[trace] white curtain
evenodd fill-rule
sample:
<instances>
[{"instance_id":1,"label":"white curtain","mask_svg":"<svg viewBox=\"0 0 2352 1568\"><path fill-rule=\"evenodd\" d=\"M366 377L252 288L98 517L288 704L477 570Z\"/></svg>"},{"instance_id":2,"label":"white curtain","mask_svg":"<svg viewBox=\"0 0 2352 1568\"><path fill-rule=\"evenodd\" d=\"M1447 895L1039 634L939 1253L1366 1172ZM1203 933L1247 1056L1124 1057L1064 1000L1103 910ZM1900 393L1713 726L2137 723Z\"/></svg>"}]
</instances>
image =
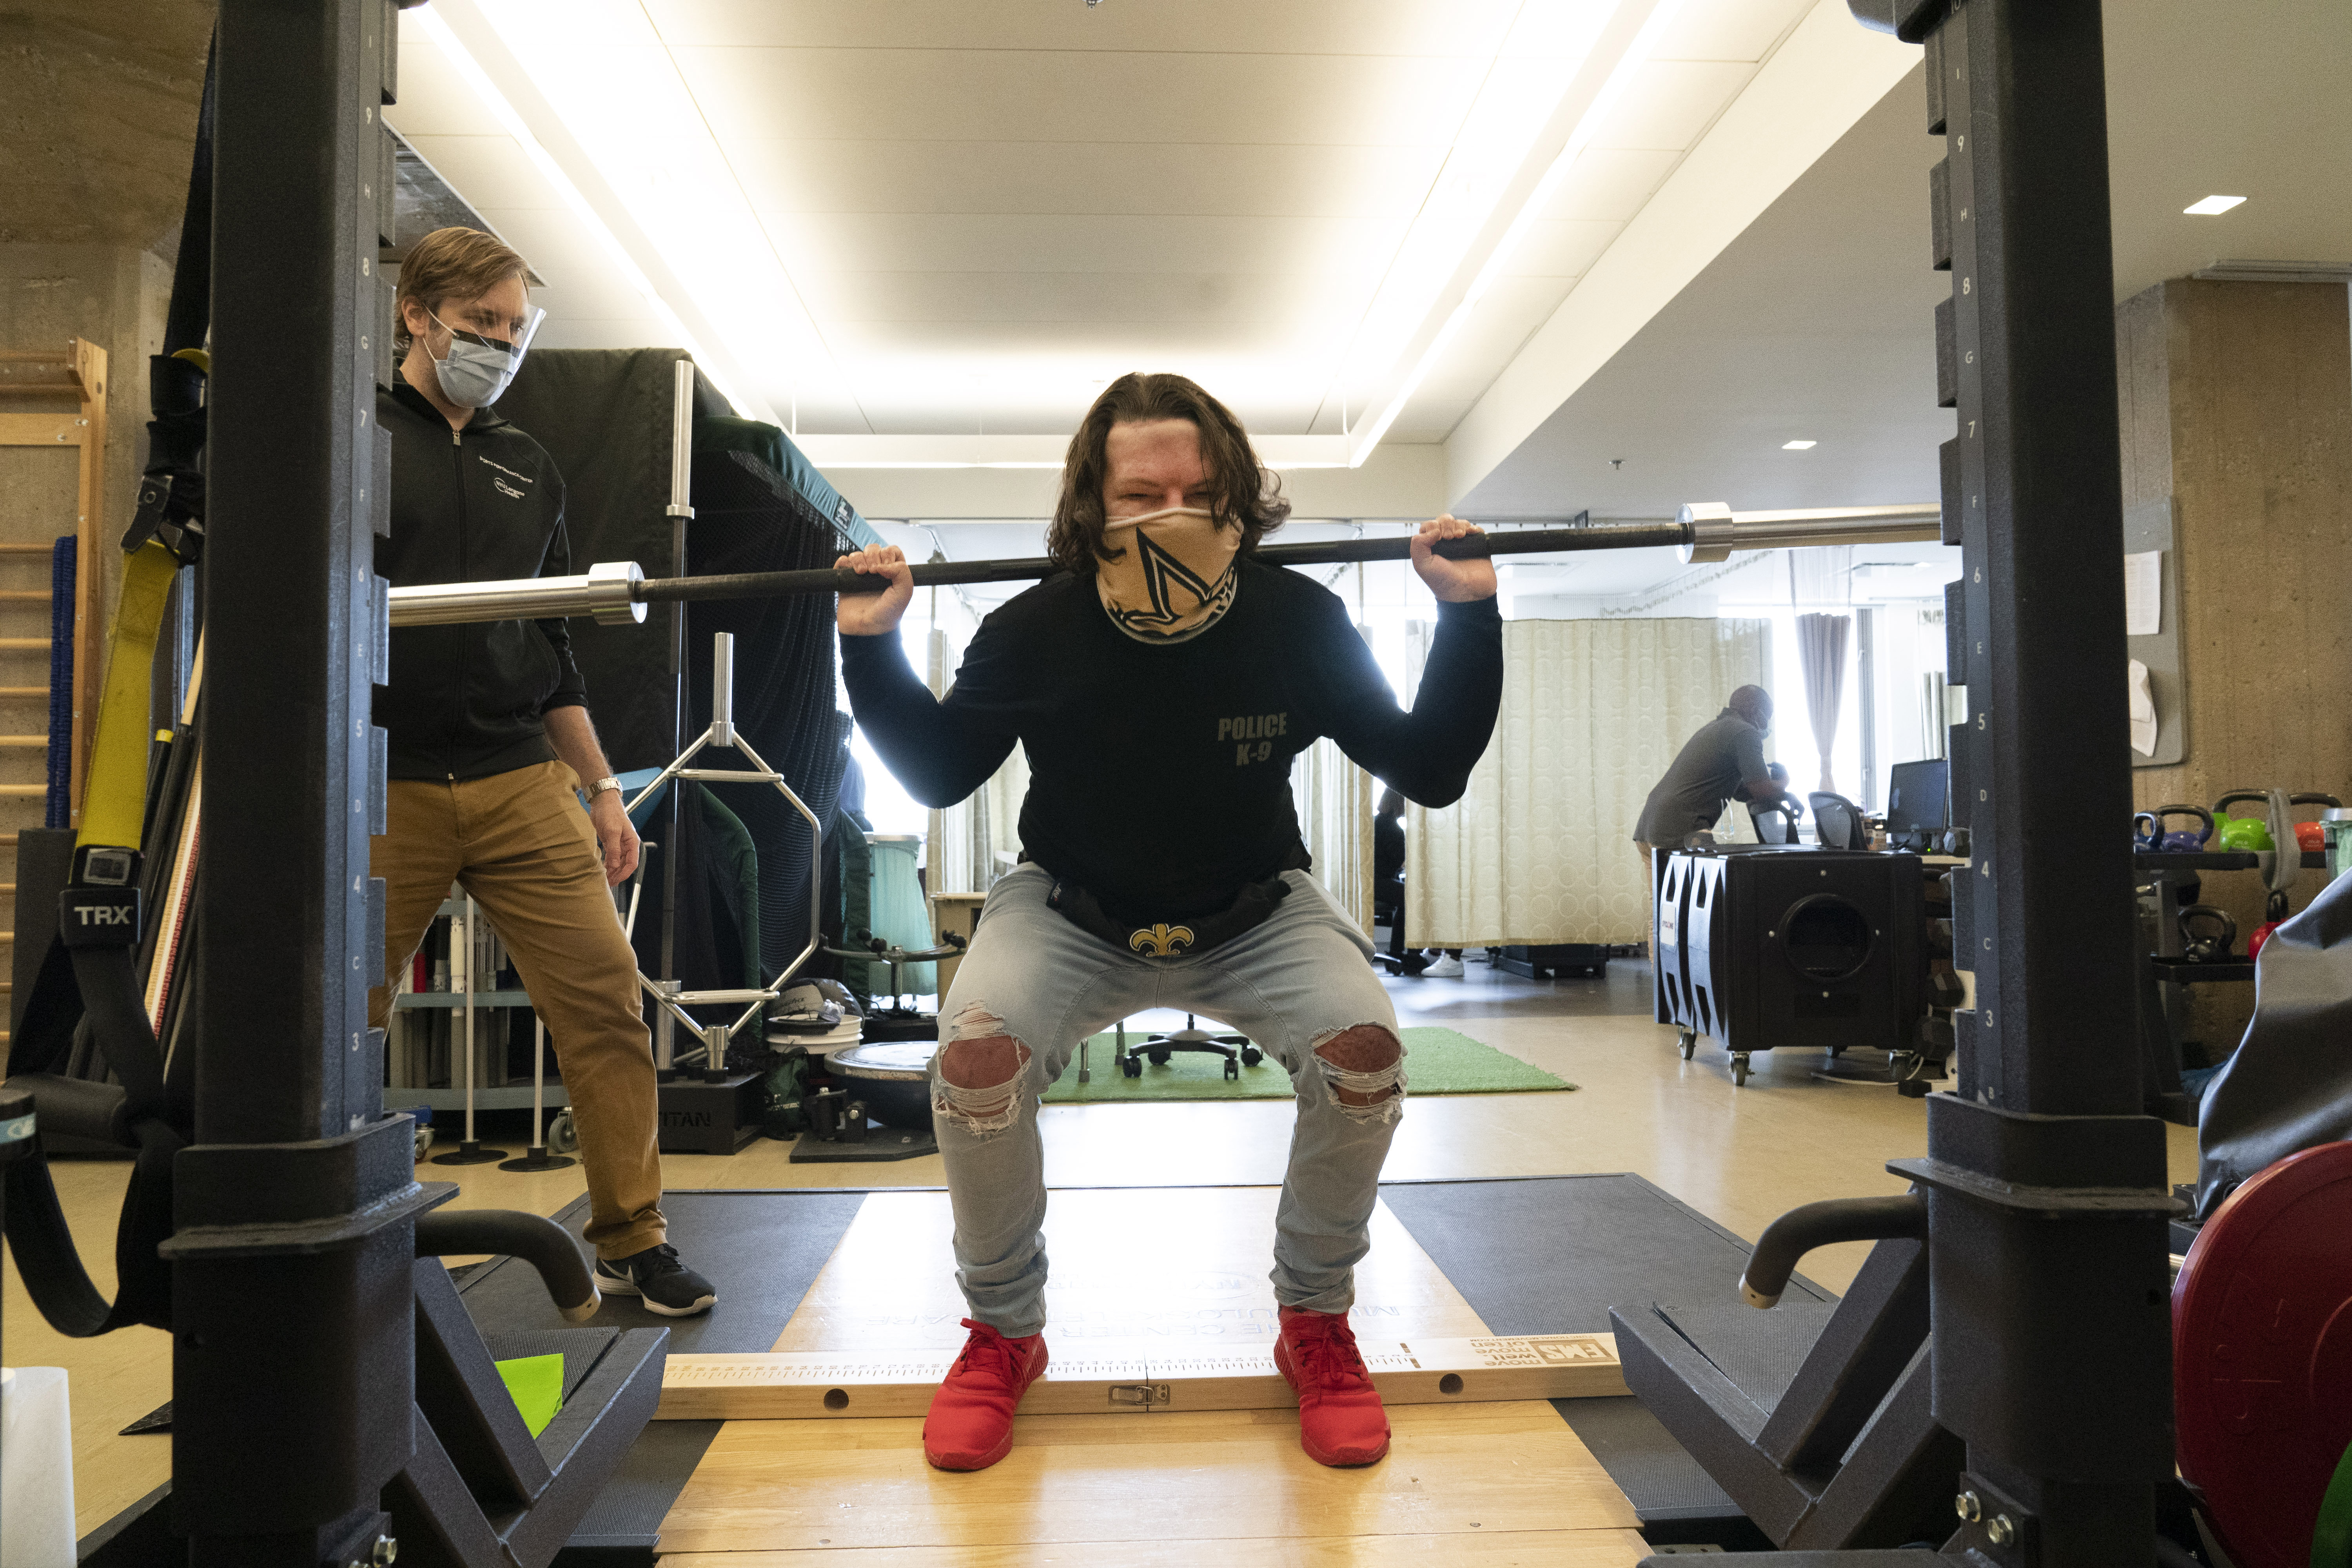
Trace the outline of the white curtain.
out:
<instances>
[{"instance_id":1,"label":"white curtain","mask_svg":"<svg viewBox=\"0 0 2352 1568\"><path fill-rule=\"evenodd\" d=\"M1018 852L1017 815L1028 782L1025 757L1017 745L1004 765L982 787L955 805L930 811L927 824L926 886L929 892L985 892L1009 866L999 852ZM946 695L969 639L935 624L929 635L927 681L935 697Z\"/></svg>"},{"instance_id":2,"label":"white curtain","mask_svg":"<svg viewBox=\"0 0 2352 1568\"><path fill-rule=\"evenodd\" d=\"M1844 691L1847 653L1853 622L1843 615L1805 614L1796 616L1795 627L1808 712L1819 758L1819 792L1839 793L1833 774L1832 759Z\"/></svg>"},{"instance_id":3,"label":"white curtain","mask_svg":"<svg viewBox=\"0 0 2352 1568\"><path fill-rule=\"evenodd\" d=\"M1295 759L1290 781L1305 843L1313 862L1312 873L1369 937L1371 931L1371 884L1373 783L1370 775L1349 761L1334 742L1321 738Z\"/></svg>"},{"instance_id":4,"label":"white curtain","mask_svg":"<svg viewBox=\"0 0 2352 1568\"><path fill-rule=\"evenodd\" d=\"M1718 714L1729 691L1741 684L1771 684L1769 622L1708 618L1512 620L1505 624L1505 690L1495 739L1477 764L1463 800L1440 811L1409 808L1405 927L1422 947L1643 942L1649 936L1648 889L1631 840L1633 828L1649 793L1691 733ZM1410 683L1417 689L1433 628L1409 625Z\"/></svg>"}]
</instances>

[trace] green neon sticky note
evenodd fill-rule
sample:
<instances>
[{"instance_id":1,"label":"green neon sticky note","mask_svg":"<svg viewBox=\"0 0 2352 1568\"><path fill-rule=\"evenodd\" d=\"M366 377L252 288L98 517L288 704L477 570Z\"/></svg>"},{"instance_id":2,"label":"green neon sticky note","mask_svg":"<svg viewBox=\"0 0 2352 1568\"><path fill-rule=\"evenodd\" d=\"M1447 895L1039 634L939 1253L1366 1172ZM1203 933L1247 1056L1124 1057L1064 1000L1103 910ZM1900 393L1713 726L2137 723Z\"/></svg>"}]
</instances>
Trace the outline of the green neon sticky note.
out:
<instances>
[{"instance_id":1,"label":"green neon sticky note","mask_svg":"<svg viewBox=\"0 0 2352 1568\"><path fill-rule=\"evenodd\" d=\"M558 1353L500 1361L495 1363L531 1436L538 1437L559 1412L562 1404L563 1356Z\"/></svg>"}]
</instances>

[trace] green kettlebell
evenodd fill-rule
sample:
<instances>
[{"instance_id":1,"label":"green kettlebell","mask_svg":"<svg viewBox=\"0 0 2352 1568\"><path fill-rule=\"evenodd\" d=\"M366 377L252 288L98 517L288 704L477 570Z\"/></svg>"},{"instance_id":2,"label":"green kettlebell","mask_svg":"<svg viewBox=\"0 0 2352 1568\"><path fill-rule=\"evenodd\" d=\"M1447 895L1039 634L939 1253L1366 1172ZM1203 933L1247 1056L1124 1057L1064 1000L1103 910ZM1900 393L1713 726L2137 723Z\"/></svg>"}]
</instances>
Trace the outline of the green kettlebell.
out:
<instances>
[{"instance_id":1,"label":"green kettlebell","mask_svg":"<svg viewBox=\"0 0 2352 1568\"><path fill-rule=\"evenodd\" d=\"M2218 835L2219 847L2224 851L2240 852L2259 852L2273 850L2274 844L2266 824L2262 818L2247 816L2230 816L2222 819Z\"/></svg>"},{"instance_id":2,"label":"green kettlebell","mask_svg":"<svg viewBox=\"0 0 2352 1568\"><path fill-rule=\"evenodd\" d=\"M2225 809L2238 801L2252 801L2266 808L2268 797L2260 792L2242 791L2226 794L2214 806L2219 831L2216 836L2218 848L2230 852L2268 852L2275 847L2264 816L2221 816Z\"/></svg>"}]
</instances>

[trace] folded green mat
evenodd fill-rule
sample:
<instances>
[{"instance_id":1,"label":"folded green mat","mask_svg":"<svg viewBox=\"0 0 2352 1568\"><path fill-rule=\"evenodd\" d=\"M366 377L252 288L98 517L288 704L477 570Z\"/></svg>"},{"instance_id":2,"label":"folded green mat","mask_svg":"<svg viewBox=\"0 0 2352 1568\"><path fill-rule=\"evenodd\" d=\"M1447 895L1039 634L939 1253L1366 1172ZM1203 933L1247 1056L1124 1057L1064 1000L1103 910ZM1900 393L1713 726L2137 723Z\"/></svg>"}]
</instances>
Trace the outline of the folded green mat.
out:
<instances>
[{"instance_id":1,"label":"folded green mat","mask_svg":"<svg viewBox=\"0 0 2352 1568\"><path fill-rule=\"evenodd\" d=\"M1226 1080L1218 1057L1178 1052L1164 1066L1145 1062L1140 1079L1127 1079L1113 1063L1114 1035L1095 1036L1088 1055L1091 1081L1079 1085L1076 1058L1045 1095L1046 1103L1160 1100L1202 1100L1286 1098L1294 1093L1286 1071L1270 1057L1241 1070L1238 1079ZM1402 1029L1411 1096L1571 1090L1578 1087L1520 1059L1446 1027L1421 1026ZM1130 1029L1126 1036L1130 1047L1139 1047L1150 1031ZM1207 1032L1223 1032L1204 1023Z\"/></svg>"}]
</instances>

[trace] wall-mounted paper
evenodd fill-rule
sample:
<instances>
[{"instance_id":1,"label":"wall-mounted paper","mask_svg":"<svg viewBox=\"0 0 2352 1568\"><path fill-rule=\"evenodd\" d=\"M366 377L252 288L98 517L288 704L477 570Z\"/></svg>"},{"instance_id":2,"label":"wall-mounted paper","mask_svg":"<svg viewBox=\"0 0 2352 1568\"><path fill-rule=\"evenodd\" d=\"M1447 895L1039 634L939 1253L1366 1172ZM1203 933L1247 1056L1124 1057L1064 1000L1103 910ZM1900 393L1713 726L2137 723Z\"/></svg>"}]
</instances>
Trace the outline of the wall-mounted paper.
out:
<instances>
[{"instance_id":1,"label":"wall-mounted paper","mask_svg":"<svg viewBox=\"0 0 2352 1568\"><path fill-rule=\"evenodd\" d=\"M2124 557L2126 602L2126 635L2136 637L2158 635L2161 630L2161 551L2127 553Z\"/></svg>"},{"instance_id":2,"label":"wall-mounted paper","mask_svg":"<svg viewBox=\"0 0 2352 1568\"><path fill-rule=\"evenodd\" d=\"M2156 748L2158 722L2150 686L2149 669L2141 660L2127 660L2129 685L2129 731L2132 748L2141 755L2153 756Z\"/></svg>"}]
</instances>

